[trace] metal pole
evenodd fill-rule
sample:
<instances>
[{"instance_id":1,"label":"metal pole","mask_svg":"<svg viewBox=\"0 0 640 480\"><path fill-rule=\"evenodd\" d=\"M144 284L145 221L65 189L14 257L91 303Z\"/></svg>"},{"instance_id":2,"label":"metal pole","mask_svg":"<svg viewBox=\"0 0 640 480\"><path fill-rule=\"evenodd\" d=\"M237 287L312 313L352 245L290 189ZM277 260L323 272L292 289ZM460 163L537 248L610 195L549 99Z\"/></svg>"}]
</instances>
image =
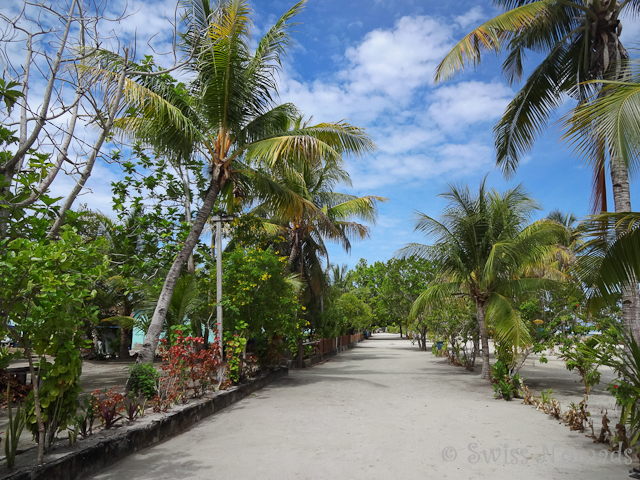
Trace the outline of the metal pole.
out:
<instances>
[{"instance_id":1,"label":"metal pole","mask_svg":"<svg viewBox=\"0 0 640 480\"><path fill-rule=\"evenodd\" d=\"M217 301L217 325L219 340L220 350L221 356L223 353L223 328L222 307L221 303L222 297L222 255L221 227L222 219L218 219L216 222L216 259L217 281L216 283L217 293L216 297Z\"/></svg>"}]
</instances>

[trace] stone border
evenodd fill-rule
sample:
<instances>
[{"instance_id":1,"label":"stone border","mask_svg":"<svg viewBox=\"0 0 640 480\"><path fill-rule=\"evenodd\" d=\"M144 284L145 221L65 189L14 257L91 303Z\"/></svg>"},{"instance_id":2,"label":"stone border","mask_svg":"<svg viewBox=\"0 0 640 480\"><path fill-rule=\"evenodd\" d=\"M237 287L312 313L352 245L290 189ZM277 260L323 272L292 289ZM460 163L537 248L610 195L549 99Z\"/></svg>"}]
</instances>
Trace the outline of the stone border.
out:
<instances>
[{"instance_id":1,"label":"stone border","mask_svg":"<svg viewBox=\"0 0 640 480\"><path fill-rule=\"evenodd\" d=\"M1 477L4 480L73 480L84 479L121 460L130 454L158 443L168 438L179 434L191 427L199 421L240 400L278 379L288 375L288 368L283 367L241 384L201 399L195 400L185 406L178 406L160 418L147 419L146 417L128 426L122 431L105 437L97 434L77 443L72 447L63 448L59 453L55 451L46 456L47 463L40 467L24 467L20 470Z\"/></svg>"},{"instance_id":2,"label":"stone border","mask_svg":"<svg viewBox=\"0 0 640 480\"><path fill-rule=\"evenodd\" d=\"M333 357L337 355L343 351L354 348L360 343L367 339L362 339L364 340L355 341L336 349L326 352L322 356L318 355L303 359L304 367L302 368L309 368L318 364L324 362ZM287 364L288 368L293 369L297 369L298 362L294 359L295 360L288 360Z\"/></svg>"}]
</instances>

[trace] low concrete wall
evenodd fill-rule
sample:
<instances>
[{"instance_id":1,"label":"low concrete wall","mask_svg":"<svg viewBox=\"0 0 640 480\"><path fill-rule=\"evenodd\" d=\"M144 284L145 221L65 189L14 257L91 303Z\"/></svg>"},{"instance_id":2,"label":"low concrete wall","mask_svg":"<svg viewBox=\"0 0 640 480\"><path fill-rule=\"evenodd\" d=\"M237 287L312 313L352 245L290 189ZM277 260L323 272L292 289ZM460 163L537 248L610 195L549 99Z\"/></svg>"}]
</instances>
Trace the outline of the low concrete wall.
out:
<instances>
[{"instance_id":1,"label":"low concrete wall","mask_svg":"<svg viewBox=\"0 0 640 480\"><path fill-rule=\"evenodd\" d=\"M181 433L201 420L242 399L272 382L289 374L287 368L281 368L224 391L217 392L212 396L192 401L189 405L179 406L162 417L150 420L146 417L128 426L123 430L102 439L98 433L72 446L53 452L45 458L46 464L40 467L21 467L18 471L7 473L0 478L8 480L74 480L83 479L121 460L132 453L153 445L168 438Z\"/></svg>"},{"instance_id":2,"label":"low concrete wall","mask_svg":"<svg viewBox=\"0 0 640 480\"><path fill-rule=\"evenodd\" d=\"M363 340L352 342L346 345L342 345L340 348L336 349L326 352L321 355L317 355L309 358L304 359L304 367L310 367L319 363L323 362L345 350L353 348L359 344ZM294 368L297 366L297 362L293 360L289 362L289 368Z\"/></svg>"}]
</instances>

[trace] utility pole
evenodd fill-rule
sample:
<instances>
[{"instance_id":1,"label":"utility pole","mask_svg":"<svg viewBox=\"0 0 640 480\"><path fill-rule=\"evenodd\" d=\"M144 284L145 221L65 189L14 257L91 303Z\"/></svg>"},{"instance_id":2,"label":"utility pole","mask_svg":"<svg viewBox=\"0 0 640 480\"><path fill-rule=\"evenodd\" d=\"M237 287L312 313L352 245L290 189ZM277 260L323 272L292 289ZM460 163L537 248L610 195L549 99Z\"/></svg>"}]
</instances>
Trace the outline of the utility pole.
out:
<instances>
[{"instance_id":1,"label":"utility pole","mask_svg":"<svg viewBox=\"0 0 640 480\"><path fill-rule=\"evenodd\" d=\"M217 273L216 278L216 286L217 318L216 322L217 326L217 332L219 339L220 354L223 355L223 314L221 302L222 298L222 230L221 228L222 222L227 222L235 220L235 216L229 215L223 216L217 215L210 218L210 222L215 222L216 226L216 269Z\"/></svg>"}]
</instances>

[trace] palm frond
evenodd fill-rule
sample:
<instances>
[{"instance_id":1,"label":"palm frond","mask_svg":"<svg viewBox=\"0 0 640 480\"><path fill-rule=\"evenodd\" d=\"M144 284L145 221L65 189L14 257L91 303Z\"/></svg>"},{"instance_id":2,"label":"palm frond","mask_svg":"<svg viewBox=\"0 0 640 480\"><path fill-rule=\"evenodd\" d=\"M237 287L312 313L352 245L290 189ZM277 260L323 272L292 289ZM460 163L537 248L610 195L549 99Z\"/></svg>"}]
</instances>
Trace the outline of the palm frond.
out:
<instances>
[{"instance_id":1,"label":"palm frond","mask_svg":"<svg viewBox=\"0 0 640 480\"><path fill-rule=\"evenodd\" d=\"M499 341L507 344L515 351L531 344L531 337L528 329L521 317L516 305L505 296L496 293L491 295L486 317L489 324L493 326L496 337Z\"/></svg>"},{"instance_id":2,"label":"palm frond","mask_svg":"<svg viewBox=\"0 0 640 480\"><path fill-rule=\"evenodd\" d=\"M471 63L475 66L480 64L482 50L500 52L505 42L523 31L540 17L549 14L549 8L556 0L543 0L522 5L497 16L481 25L463 38L454 47L445 57L437 67L434 79L436 83L449 80Z\"/></svg>"}]
</instances>

